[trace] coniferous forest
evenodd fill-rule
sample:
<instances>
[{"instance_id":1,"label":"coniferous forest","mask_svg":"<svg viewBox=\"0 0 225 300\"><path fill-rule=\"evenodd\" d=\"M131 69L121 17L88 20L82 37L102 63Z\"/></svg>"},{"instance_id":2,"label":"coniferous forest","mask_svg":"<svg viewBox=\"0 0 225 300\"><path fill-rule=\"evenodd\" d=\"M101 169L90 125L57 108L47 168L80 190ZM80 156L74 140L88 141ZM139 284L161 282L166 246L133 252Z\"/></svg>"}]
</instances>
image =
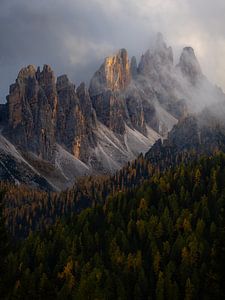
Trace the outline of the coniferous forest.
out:
<instances>
[{"instance_id":1,"label":"coniferous forest","mask_svg":"<svg viewBox=\"0 0 225 300\"><path fill-rule=\"evenodd\" d=\"M162 173L141 156L134 162L110 178L83 178L74 189L60 194L48 193L29 190L24 187L14 187L1 183L1 208L0 237L1 273L0 286L2 299L152 299L225 299L225 263L225 153L217 153L211 156L199 158L167 169ZM81 205L82 200L85 206Z\"/></svg>"},{"instance_id":2,"label":"coniferous forest","mask_svg":"<svg viewBox=\"0 0 225 300\"><path fill-rule=\"evenodd\" d=\"M136 1L128 0L0 0L0 300L225 300L225 58L225 0L140 0Z\"/></svg>"},{"instance_id":3,"label":"coniferous forest","mask_svg":"<svg viewBox=\"0 0 225 300\"><path fill-rule=\"evenodd\" d=\"M225 75L225 0L140 0L136 1L128 0L0 0L0 300L225 300Z\"/></svg>"}]
</instances>

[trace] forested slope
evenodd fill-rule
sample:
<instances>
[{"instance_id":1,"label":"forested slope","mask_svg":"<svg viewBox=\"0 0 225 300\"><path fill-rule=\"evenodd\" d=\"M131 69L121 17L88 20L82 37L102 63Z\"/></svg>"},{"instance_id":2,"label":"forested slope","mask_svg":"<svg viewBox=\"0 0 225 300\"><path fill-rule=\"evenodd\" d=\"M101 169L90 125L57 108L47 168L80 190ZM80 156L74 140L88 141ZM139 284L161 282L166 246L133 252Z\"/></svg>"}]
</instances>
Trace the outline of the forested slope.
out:
<instances>
[{"instance_id":1,"label":"forested slope","mask_svg":"<svg viewBox=\"0 0 225 300\"><path fill-rule=\"evenodd\" d=\"M55 224L42 232L30 234L28 238L11 250L6 259L3 281L8 299L149 299L224 299L225 231L225 154L219 153L209 157L205 157L186 165L182 164L163 173L156 172L138 187L116 193L108 198L104 204L95 204L90 208L84 209L80 214L76 214L63 221L58 220ZM3 238L0 243L5 243Z\"/></svg>"}]
</instances>

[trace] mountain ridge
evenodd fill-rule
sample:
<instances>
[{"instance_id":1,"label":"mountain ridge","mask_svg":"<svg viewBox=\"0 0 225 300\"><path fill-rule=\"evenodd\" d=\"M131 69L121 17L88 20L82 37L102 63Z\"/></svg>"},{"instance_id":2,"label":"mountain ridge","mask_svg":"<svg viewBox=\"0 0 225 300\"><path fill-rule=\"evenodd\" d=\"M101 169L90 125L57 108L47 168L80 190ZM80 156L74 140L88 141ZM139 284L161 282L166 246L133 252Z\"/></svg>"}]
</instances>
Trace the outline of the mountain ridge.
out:
<instances>
[{"instance_id":1,"label":"mountain ridge","mask_svg":"<svg viewBox=\"0 0 225 300\"><path fill-rule=\"evenodd\" d=\"M167 46L163 39L162 35L158 34L155 45L142 56L139 65L134 57L130 61L126 49L121 49L116 54L106 58L91 80L88 89L83 82L76 88L66 75L60 76L56 79L50 66L44 65L42 70L31 65L22 69L19 73L15 83L10 88L6 106L0 106L0 110L4 115L1 126L3 135L21 154L25 153L29 163L35 170L36 175L41 175L56 190L61 190L70 186L78 176L113 173L142 152L146 153L156 140L165 138L176 123L192 112L192 106L196 104L198 98L203 98L206 92L209 99L216 97L221 100L225 95L212 86L202 74L200 66L192 48L188 47L184 48L178 64L174 64L172 48ZM17 159L11 154L11 163L17 165ZM21 179L22 183L33 183L28 179ZM58 174L55 178L51 178L51 172ZM1 179L15 180L9 176ZM34 165L40 167L35 169Z\"/></svg>"}]
</instances>

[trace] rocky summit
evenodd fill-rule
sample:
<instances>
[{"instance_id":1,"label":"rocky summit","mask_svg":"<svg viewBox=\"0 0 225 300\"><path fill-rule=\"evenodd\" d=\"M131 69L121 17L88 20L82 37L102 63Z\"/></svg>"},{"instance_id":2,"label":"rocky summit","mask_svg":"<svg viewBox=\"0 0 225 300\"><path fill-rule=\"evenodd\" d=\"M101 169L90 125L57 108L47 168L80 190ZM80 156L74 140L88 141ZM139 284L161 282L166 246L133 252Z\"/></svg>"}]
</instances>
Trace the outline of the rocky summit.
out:
<instances>
[{"instance_id":1,"label":"rocky summit","mask_svg":"<svg viewBox=\"0 0 225 300\"><path fill-rule=\"evenodd\" d=\"M185 47L182 52L179 63L177 66L180 70L185 78L193 85L197 84L201 79L203 76L200 65L199 64L194 52L193 48L189 47Z\"/></svg>"},{"instance_id":2,"label":"rocky summit","mask_svg":"<svg viewBox=\"0 0 225 300\"><path fill-rule=\"evenodd\" d=\"M7 97L8 113L9 117L7 126L4 131L5 133L16 146L23 150L33 152L39 157L50 161L54 153L53 149L55 142L55 134L54 130L56 121L57 103L57 93L55 83L55 78L53 72L49 66L45 65L41 72L39 68L36 70L34 66L28 66L20 71L16 80L15 84L10 86L9 96Z\"/></svg>"},{"instance_id":3,"label":"rocky summit","mask_svg":"<svg viewBox=\"0 0 225 300\"><path fill-rule=\"evenodd\" d=\"M100 174L111 173L122 167L126 162L133 159L141 153L146 153L156 140L165 138L177 122L183 119L189 114L202 106L204 101L210 102L211 98L219 100L225 97L223 92L211 84L202 73L193 49L189 47L184 48L177 66L174 61L172 48L167 46L161 34L158 34L154 43L142 56L139 63L135 57L129 58L127 50L122 49L113 55L106 58L103 63L93 76L88 87L82 82L77 88L64 74L56 79L50 66L45 65L42 70L31 65L24 68L20 71L16 80L10 87L6 105L0 105L0 124L1 128L0 143L0 178L19 183L25 183L47 189L62 190L72 185L76 177L92 174Z\"/></svg>"}]
</instances>

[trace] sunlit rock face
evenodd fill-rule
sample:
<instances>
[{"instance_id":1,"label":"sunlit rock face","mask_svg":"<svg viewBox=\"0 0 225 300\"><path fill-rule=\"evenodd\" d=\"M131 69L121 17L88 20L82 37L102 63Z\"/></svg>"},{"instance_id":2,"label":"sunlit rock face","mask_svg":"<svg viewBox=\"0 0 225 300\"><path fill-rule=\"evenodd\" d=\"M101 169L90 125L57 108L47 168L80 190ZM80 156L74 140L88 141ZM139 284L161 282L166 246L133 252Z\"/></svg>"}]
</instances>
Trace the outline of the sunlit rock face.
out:
<instances>
[{"instance_id":1,"label":"sunlit rock face","mask_svg":"<svg viewBox=\"0 0 225 300\"><path fill-rule=\"evenodd\" d=\"M11 174L12 161L23 173L26 168L32 168L27 173L26 182L38 175L38 182L44 178L53 189L62 189L74 183L74 179L78 176L83 176L88 174L111 173L124 166L126 162L133 159L141 153L145 153L158 139L165 139L175 124L180 120L184 120L194 106L204 100L225 98L223 92L213 86L202 74L201 69L192 48L184 48L177 67L174 63L172 48L166 45L161 34L158 34L154 43L142 56L139 63L135 57L129 58L126 49L121 49L115 54L106 58L91 80L89 88L82 83L76 88L66 75L58 76L57 81L49 65L45 65L42 70L31 65L22 69L19 73L15 83L11 85L6 105L0 106L0 139L3 145L1 149L5 163L7 155L11 157L10 163L5 164L6 168L2 174ZM24 164L21 170L21 160ZM13 175L9 178L18 178Z\"/></svg>"},{"instance_id":2,"label":"sunlit rock face","mask_svg":"<svg viewBox=\"0 0 225 300\"><path fill-rule=\"evenodd\" d=\"M120 49L115 55L107 57L104 62L100 68L95 74L92 79L90 85L90 95L93 96L97 95L108 90L110 90L114 92L124 90L129 84L131 79L130 70L130 65L127 51L124 49Z\"/></svg>"},{"instance_id":3,"label":"sunlit rock face","mask_svg":"<svg viewBox=\"0 0 225 300\"><path fill-rule=\"evenodd\" d=\"M147 127L151 127L162 136L166 135L178 118L182 117L186 112L186 108L185 103L182 98L182 87L175 75L175 67L173 63L173 55L172 48L167 46L161 34L158 34L152 48L146 51L138 65L136 58L132 56L130 64L126 49L122 49L115 55L106 58L100 69L96 72L91 80L89 91L93 106L96 112L97 118L112 131L119 134L124 134L126 125L141 132L143 134L147 134Z\"/></svg>"},{"instance_id":4,"label":"sunlit rock face","mask_svg":"<svg viewBox=\"0 0 225 300\"><path fill-rule=\"evenodd\" d=\"M110 90L114 91L118 91L122 90L126 88L130 82L130 65L127 52L125 49L121 49L115 56L106 58L105 63L106 87L107 86Z\"/></svg>"},{"instance_id":5,"label":"sunlit rock face","mask_svg":"<svg viewBox=\"0 0 225 300\"><path fill-rule=\"evenodd\" d=\"M128 86L131 81L131 75L130 64L127 51L125 49L121 49L114 55L106 58L104 62L98 71L94 75L91 81L89 90L92 100L93 106L96 112L97 118L106 126L111 130L116 133L120 134L124 134L125 128L124 119L126 119L125 104L123 93Z\"/></svg>"}]
</instances>

